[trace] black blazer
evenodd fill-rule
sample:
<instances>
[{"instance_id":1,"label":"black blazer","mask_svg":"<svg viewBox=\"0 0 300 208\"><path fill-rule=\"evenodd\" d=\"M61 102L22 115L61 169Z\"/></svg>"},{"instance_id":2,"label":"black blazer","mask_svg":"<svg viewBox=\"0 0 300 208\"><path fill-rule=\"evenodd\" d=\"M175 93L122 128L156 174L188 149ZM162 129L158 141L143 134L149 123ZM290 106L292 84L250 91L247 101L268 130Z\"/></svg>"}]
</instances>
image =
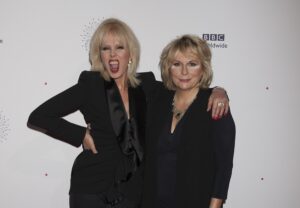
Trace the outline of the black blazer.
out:
<instances>
[{"instance_id":1,"label":"black blazer","mask_svg":"<svg viewBox=\"0 0 300 208\"><path fill-rule=\"evenodd\" d=\"M198 94L197 97L185 114L180 137L180 142L177 154L176 183L176 208L197 207L208 207L211 197L221 198L225 199L227 195L228 186L231 174L235 134L235 126L232 118L230 114L218 121L213 121L211 117L211 112L206 111L208 100L211 93L210 89L201 89ZM160 137L162 130L166 125L168 119L172 118L172 100L175 92L166 90L162 85L148 107L148 114L146 132L146 156L144 186L143 199L143 208L153 208L157 207L156 203L157 195L157 172L158 138ZM223 130L215 135L217 125ZM223 135L227 136L222 140Z\"/></svg>"},{"instance_id":2,"label":"black blazer","mask_svg":"<svg viewBox=\"0 0 300 208\"><path fill-rule=\"evenodd\" d=\"M127 119L124 111L117 112L108 105L109 102L116 102L108 94L107 89L112 86L112 83L106 81L101 77L99 72L83 71L80 76L77 84L48 100L32 112L28 120L28 126L43 132L57 139L65 142L77 147L81 146L86 130L86 126L79 126L64 119L63 117L76 111L79 110L84 117L85 122L91 124L91 134L98 150L99 154L95 155L90 151L82 151L75 160L72 170L70 193L99 193L105 191L114 183L116 171L119 167L124 155L121 150L118 140L120 136L120 123ZM146 96L151 90L151 84L154 80L153 74L149 73L142 73L139 77L142 81L142 85L135 88L129 88L130 117L136 120L139 142L144 146L144 140L146 105ZM135 175L130 182L133 190L141 186L140 179L135 180Z\"/></svg>"}]
</instances>

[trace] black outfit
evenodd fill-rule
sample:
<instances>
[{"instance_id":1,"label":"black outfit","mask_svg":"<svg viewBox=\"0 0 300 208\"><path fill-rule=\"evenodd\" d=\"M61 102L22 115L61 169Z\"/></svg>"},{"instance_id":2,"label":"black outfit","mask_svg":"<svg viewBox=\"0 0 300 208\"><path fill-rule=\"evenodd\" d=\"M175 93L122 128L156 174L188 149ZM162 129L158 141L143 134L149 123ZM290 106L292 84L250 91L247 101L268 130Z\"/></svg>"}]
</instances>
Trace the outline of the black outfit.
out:
<instances>
[{"instance_id":1,"label":"black outfit","mask_svg":"<svg viewBox=\"0 0 300 208\"><path fill-rule=\"evenodd\" d=\"M171 127L171 120L168 121L163 129L158 141L158 146L157 144L158 152L158 156L159 160L157 162L157 194L158 206L159 208L170 207L176 207L175 202L176 177L176 173L177 153L179 147L180 141L180 135L182 128L183 118L177 125L175 130L172 134L170 131Z\"/></svg>"},{"instance_id":2,"label":"black outfit","mask_svg":"<svg viewBox=\"0 0 300 208\"><path fill-rule=\"evenodd\" d=\"M225 200L227 197L228 188L231 175L235 138L235 125L230 113L226 116L216 121L212 120L211 113L206 111L208 100L211 93L211 89L201 89L196 98L177 125L173 133L171 135L172 109L173 92L160 87L149 106L148 107L148 112L146 132L146 155L144 187L142 207L147 208L170 208L209 207L210 201L212 197Z\"/></svg>"},{"instance_id":3,"label":"black outfit","mask_svg":"<svg viewBox=\"0 0 300 208\"><path fill-rule=\"evenodd\" d=\"M146 84L154 80L153 74L145 73L139 77L142 81L142 85L135 88L129 87L128 91L129 101L130 120L128 120L122 100L116 85L114 81L108 82L101 77L99 72L83 71L77 84L50 99L41 105L31 113L28 122L28 126L41 131L53 137L77 147L81 145L87 128L69 122L62 117L79 110L83 115L86 123L91 125L91 135L99 152L97 155L88 150L83 150L76 159L72 168L70 194L71 198L70 204L76 200L76 196L81 194L86 195L100 195L105 198L105 203L110 204L115 204L125 198L134 203L138 204L141 196L142 166L145 129L146 98L145 94L152 89Z\"/></svg>"},{"instance_id":4,"label":"black outfit","mask_svg":"<svg viewBox=\"0 0 300 208\"><path fill-rule=\"evenodd\" d=\"M70 208L135 208L137 207L136 203L133 202L128 200L127 198L123 198L122 200L114 202L108 203L107 201L107 197L105 193L102 193L98 194L70 194Z\"/></svg>"}]
</instances>

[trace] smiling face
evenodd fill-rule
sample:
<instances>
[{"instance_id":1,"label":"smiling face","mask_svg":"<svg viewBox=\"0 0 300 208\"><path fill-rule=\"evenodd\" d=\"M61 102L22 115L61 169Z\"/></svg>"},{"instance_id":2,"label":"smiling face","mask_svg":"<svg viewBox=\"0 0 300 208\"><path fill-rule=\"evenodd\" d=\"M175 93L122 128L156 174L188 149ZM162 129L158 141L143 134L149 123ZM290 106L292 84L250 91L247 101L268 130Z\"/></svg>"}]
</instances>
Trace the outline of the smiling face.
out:
<instances>
[{"instance_id":1,"label":"smiling face","mask_svg":"<svg viewBox=\"0 0 300 208\"><path fill-rule=\"evenodd\" d=\"M193 53L189 50L183 53L179 51L176 52L174 58L171 63L170 71L170 75L173 83L177 91L178 90L185 91L192 90L199 87L199 84L203 74L202 65L200 59Z\"/></svg>"},{"instance_id":2,"label":"smiling face","mask_svg":"<svg viewBox=\"0 0 300 208\"><path fill-rule=\"evenodd\" d=\"M103 38L103 40L100 49L100 57L105 69L108 73L111 78L118 82L120 82L119 81L124 83L127 79L128 63L129 65L130 55L128 45L118 37L116 35L110 34L106 34Z\"/></svg>"}]
</instances>

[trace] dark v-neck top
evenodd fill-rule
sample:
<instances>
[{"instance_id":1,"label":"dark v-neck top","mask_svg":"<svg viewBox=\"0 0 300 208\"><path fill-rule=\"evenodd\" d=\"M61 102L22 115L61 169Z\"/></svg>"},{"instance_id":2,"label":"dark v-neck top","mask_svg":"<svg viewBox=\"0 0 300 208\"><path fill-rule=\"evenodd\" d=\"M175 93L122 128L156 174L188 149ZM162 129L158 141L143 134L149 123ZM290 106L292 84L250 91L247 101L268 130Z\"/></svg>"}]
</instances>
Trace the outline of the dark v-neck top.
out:
<instances>
[{"instance_id":1,"label":"dark v-neck top","mask_svg":"<svg viewBox=\"0 0 300 208\"><path fill-rule=\"evenodd\" d=\"M176 172L177 154L178 148L180 141L180 136L182 129L182 124L184 121L184 116L177 124L172 134L171 132L172 117L170 117L164 128L159 138L158 145L158 150L157 177L158 175L157 185L158 189L157 194L158 204L158 208L170 207L175 207L175 202L174 197L175 199L176 181Z\"/></svg>"},{"instance_id":2,"label":"dark v-neck top","mask_svg":"<svg viewBox=\"0 0 300 208\"><path fill-rule=\"evenodd\" d=\"M151 127L149 132L158 131L152 127L154 123L158 127L161 125L157 140L153 137L148 137L147 149L149 146L147 164L150 166L146 168L145 189L145 199L144 207L170 208L179 207L183 207L181 203L182 199L186 200L190 196L190 201L183 204L189 207L189 205L198 206L194 202L198 199L199 204L205 204L208 208L210 198L213 197L226 200L232 168L232 161L234 149L235 126L230 111L227 116L217 121L213 121L210 119L210 113L206 112L206 106L200 103L207 103L209 93L203 90L203 92L198 94L196 99L187 111L171 134L172 113L167 112L171 110L171 102L167 102L169 107L166 106L166 102L171 95L163 93L155 100L157 108L153 108L156 113L151 120ZM208 120L199 118L199 116L207 117ZM149 184L150 179L155 186ZM156 171L153 176L151 169ZM204 159L196 158L200 156ZM198 189L203 191L198 193ZM195 113L199 111L203 113ZM194 185L191 181L195 181ZM188 144L193 146L186 146Z\"/></svg>"}]
</instances>

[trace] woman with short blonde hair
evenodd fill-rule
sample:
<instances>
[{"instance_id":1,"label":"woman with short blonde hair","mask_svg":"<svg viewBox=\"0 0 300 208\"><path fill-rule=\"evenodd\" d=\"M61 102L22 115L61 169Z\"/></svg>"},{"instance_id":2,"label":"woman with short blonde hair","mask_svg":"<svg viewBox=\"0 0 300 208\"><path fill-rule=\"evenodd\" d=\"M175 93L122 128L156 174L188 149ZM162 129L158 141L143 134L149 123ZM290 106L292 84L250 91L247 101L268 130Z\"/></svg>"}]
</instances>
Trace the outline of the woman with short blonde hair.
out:
<instances>
[{"instance_id":1,"label":"woman with short blonde hair","mask_svg":"<svg viewBox=\"0 0 300 208\"><path fill-rule=\"evenodd\" d=\"M166 46L162 52L159 65L160 65L162 79L168 89L173 90L175 89L175 87L170 76L170 70L175 53L179 51L184 53L188 50L192 51L195 55L199 57L201 61L203 73L202 78L199 84L199 88L208 88L212 82L213 74L211 63L211 52L209 47L206 42L197 36L188 34L189 35L183 35L180 39L176 39L172 41Z\"/></svg>"},{"instance_id":2,"label":"woman with short blonde hair","mask_svg":"<svg viewBox=\"0 0 300 208\"><path fill-rule=\"evenodd\" d=\"M143 208L188 208L192 207L211 208L221 208L226 199L232 170L235 136L235 125L230 112L222 118L212 118L211 113L206 110L208 101L212 91L209 87L212 79L211 58L211 53L207 43L197 36L188 34L179 37L170 42L162 51L160 62L161 72L164 86L160 87L149 106L146 135L146 158L144 184ZM218 104L219 108L224 106L223 102Z\"/></svg>"},{"instance_id":3,"label":"woman with short blonde hair","mask_svg":"<svg viewBox=\"0 0 300 208\"><path fill-rule=\"evenodd\" d=\"M93 35L91 39L89 57L90 55L91 71L99 71L104 79L109 82L110 77L102 62L100 55L99 57L100 52L100 48L102 47L104 37L109 34L118 37L123 43L127 45L131 58L130 63L128 66L127 76L128 78L129 84L133 87L137 86L139 83L136 72L139 64L140 56L140 45L135 35L129 26L120 20L114 18L110 18L103 21L99 26Z\"/></svg>"}]
</instances>

